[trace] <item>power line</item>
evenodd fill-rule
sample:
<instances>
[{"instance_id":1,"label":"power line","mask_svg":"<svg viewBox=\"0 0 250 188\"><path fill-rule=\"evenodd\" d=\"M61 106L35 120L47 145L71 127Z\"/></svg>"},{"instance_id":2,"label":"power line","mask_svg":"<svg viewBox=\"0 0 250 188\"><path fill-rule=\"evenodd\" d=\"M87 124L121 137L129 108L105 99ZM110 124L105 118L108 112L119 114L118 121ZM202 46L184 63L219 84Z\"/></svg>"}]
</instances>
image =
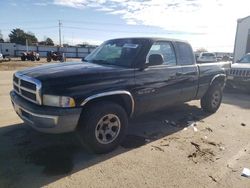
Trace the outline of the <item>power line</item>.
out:
<instances>
[{"instance_id":1,"label":"power line","mask_svg":"<svg viewBox=\"0 0 250 188\"><path fill-rule=\"evenodd\" d=\"M185 32L172 30L165 30L159 27L153 26L149 27L144 25L128 25L120 23L101 22L85 21L64 20L63 20L59 20L60 23L65 22L69 24L70 23L74 24L75 23L81 24L96 25L100 26L104 25L106 26L108 25L119 26L119 29L122 25L123 26L127 28L130 27L135 29L138 26L143 29L145 28L150 29L156 28L161 30L160 32L150 31L130 31L111 29L106 30L102 28L95 28L76 26L65 26L62 28L71 29L77 29L81 30L81 29L93 31L102 32L111 32L130 33L135 33L158 34L175 34L182 35L180 34L199 35L203 35L204 33L189 32ZM17 27L15 28L30 29L50 29L58 27L59 26L45 27ZM21 23L26 23L30 22L30 23L34 22L39 23L39 21L18 21ZM3 31L10 30L12 29L1 29Z\"/></svg>"},{"instance_id":2,"label":"power line","mask_svg":"<svg viewBox=\"0 0 250 188\"><path fill-rule=\"evenodd\" d=\"M8 28L0 29L2 31L6 31L18 28L27 30L31 30L32 28L32 30L41 29L50 29L54 28L52 29L59 27L57 26L45 26L43 27L20 27Z\"/></svg>"},{"instance_id":3,"label":"power line","mask_svg":"<svg viewBox=\"0 0 250 188\"><path fill-rule=\"evenodd\" d=\"M50 22L51 23L57 21L55 20L28 20L30 21L26 20L27 21L16 21L9 23L11 22L0 22L0 24L12 24L12 25L20 23L18 24L22 23L20 24L25 23L34 23L41 24L41 22L45 22L46 23Z\"/></svg>"},{"instance_id":4,"label":"power line","mask_svg":"<svg viewBox=\"0 0 250 188\"><path fill-rule=\"evenodd\" d=\"M129 31L109 29L101 29L85 27L81 27L67 26L63 26L63 28L69 29L86 30L101 32L109 32L113 33L111 32L127 33L144 34L187 34L186 32L184 33L185 32L171 31L167 31L157 32L151 31L153 32L145 31ZM202 33L195 33L198 34L204 34Z\"/></svg>"},{"instance_id":5,"label":"power line","mask_svg":"<svg viewBox=\"0 0 250 188\"><path fill-rule=\"evenodd\" d=\"M133 26L131 27L135 26L137 25L125 25L125 22L124 24L120 23L103 22L97 22L93 21L95 22L91 21L81 21L67 20L63 20L64 22L71 23L81 23L85 24L86 22L86 24L95 25L107 25L122 26ZM142 25L141 25L139 26L144 26Z\"/></svg>"}]
</instances>

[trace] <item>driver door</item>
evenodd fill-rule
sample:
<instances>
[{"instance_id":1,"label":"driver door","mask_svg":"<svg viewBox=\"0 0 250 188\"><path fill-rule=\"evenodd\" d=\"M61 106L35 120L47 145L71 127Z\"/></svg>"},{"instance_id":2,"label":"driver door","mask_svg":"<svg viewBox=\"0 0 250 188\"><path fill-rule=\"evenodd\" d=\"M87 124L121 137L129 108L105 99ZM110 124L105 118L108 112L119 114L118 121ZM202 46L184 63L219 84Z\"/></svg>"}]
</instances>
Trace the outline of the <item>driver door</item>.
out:
<instances>
[{"instance_id":1,"label":"driver door","mask_svg":"<svg viewBox=\"0 0 250 188\"><path fill-rule=\"evenodd\" d=\"M146 66L148 62L148 57L152 54L162 54L164 62L160 65L149 66L143 70L135 70L135 77L136 87L134 92L135 96L136 107L135 112L139 114L160 109L177 102L181 92L181 84L182 78L181 80L182 67L177 65L176 57L175 52L173 46L171 42L163 41L158 41L153 44L147 56Z\"/></svg>"}]
</instances>

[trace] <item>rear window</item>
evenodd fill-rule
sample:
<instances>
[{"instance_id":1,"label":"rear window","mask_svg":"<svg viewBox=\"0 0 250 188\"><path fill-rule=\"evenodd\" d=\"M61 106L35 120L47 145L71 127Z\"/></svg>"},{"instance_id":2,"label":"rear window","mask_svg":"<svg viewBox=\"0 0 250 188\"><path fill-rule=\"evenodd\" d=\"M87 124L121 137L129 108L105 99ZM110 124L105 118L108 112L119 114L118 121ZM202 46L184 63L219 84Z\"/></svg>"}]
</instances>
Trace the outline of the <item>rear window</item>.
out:
<instances>
[{"instance_id":1,"label":"rear window","mask_svg":"<svg viewBox=\"0 0 250 188\"><path fill-rule=\"evenodd\" d=\"M195 59L192 48L191 47L188 43L180 42L176 42L176 45L178 53L178 64L183 65L191 65L195 63Z\"/></svg>"}]
</instances>

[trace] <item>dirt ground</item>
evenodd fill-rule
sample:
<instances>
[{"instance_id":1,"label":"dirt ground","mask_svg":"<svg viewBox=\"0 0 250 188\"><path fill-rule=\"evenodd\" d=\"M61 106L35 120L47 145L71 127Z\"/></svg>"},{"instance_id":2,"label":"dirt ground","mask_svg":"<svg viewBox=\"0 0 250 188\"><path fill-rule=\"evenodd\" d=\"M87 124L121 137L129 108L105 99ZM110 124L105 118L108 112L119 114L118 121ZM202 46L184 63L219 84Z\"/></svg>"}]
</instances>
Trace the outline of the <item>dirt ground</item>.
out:
<instances>
[{"instance_id":1,"label":"dirt ground","mask_svg":"<svg viewBox=\"0 0 250 188\"><path fill-rule=\"evenodd\" d=\"M211 115L203 112L200 108L199 101L194 101L162 111L153 113L130 121L129 134L119 148L109 154L101 155L94 155L87 152L81 147L75 134L49 135L36 132L22 122L15 113L11 105L10 99L8 94L12 87L12 77L13 71L0 71L0 187L67 187L169 187L221 187L225 188L232 187L250 187L250 179L241 176L243 168L250 168L250 121L249 117L250 111L250 95L239 93L225 93L222 105L217 113Z\"/></svg>"},{"instance_id":2,"label":"dirt ground","mask_svg":"<svg viewBox=\"0 0 250 188\"><path fill-rule=\"evenodd\" d=\"M21 70L30 67L32 67L40 65L48 64L48 63L46 60L46 58L42 58L38 61L21 61L20 57L18 58L11 58L11 61L6 61L0 62L0 71L15 70ZM67 57L66 62L77 61L81 61L81 59L79 58L68 58ZM49 62L50 63L58 63L55 61L51 61L53 62Z\"/></svg>"}]
</instances>

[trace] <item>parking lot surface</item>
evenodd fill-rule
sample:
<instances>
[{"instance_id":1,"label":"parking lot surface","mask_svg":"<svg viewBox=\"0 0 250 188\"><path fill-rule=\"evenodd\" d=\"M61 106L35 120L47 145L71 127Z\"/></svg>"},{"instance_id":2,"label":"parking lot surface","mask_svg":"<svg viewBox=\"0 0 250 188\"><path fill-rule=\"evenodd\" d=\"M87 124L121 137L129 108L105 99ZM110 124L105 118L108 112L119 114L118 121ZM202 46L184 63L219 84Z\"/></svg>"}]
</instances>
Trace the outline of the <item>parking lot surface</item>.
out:
<instances>
[{"instance_id":1,"label":"parking lot surface","mask_svg":"<svg viewBox=\"0 0 250 188\"><path fill-rule=\"evenodd\" d=\"M0 71L0 187L75 187L203 187L250 187L250 179L241 176L243 168L250 168L250 117L250 95L239 93L225 93L221 107L215 114L206 114L200 108L199 101L194 101L173 107L131 120L127 137L118 149L108 154L102 155L94 155L85 151L79 142L77 135L73 133L60 135L53 135L38 133L22 122L15 113L11 104L9 93L12 88L12 75L14 71Z\"/></svg>"}]
</instances>

